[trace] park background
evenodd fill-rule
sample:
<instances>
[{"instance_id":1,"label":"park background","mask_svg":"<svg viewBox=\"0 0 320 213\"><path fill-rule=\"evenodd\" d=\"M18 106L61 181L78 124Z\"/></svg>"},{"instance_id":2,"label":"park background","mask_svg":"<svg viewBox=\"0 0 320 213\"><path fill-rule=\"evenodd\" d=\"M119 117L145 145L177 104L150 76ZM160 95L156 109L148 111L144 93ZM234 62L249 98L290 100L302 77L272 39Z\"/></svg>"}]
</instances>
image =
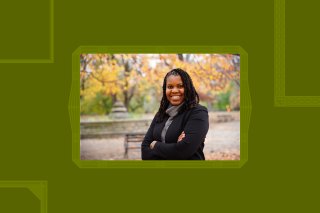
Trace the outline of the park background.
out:
<instances>
[{"instance_id":1,"label":"park background","mask_svg":"<svg viewBox=\"0 0 320 213\"><path fill-rule=\"evenodd\" d=\"M142 212L216 211L221 212L284 212L288 211L311 212L317 208L319 185L319 124L320 116L318 107L274 107L274 86L276 82L274 71L275 59L275 14L277 10L285 11L285 42L280 43L285 51L285 79L285 95L290 96L320 96L319 83L320 73L318 68L313 62L318 60L319 34L316 27L319 19L318 7L314 1L299 2L278 0L257 2L253 0L233 1L201 1L191 4L175 1L163 1L155 6L149 6L150 1L124 1L120 3L113 1L54 1L54 63L0 63L1 79L1 113L0 181L47 181L48 212L125 212L138 209ZM68 110L72 75L72 54L80 45L171 46L207 46L240 45L248 54L248 78L252 107L248 138L248 161L238 169L80 169L72 160L72 135ZM0 15L2 24L0 59L29 60L50 57L50 1L11 1L2 2ZM39 206L39 200L29 191L24 188L0 187L1 210L13 209L17 212ZM156 204L168 198L168 192L176 195L164 205ZM31 209L34 213L39 209Z\"/></svg>"},{"instance_id":2,"label":"park background","mask_svg":"<svg viewBox=\"0 0 320 213\"><path fill-rule=\"evenodd\" d=\"M80 160L123 160L127 159L141 160L141 150L140 146L142 141L138 142L130 142L127 146L132 147L125 152L125 133L146 133L154 116L158 110L163 93L163 80L166 74L173 69L180 68L186 71L190 76L200 99L199 103L207 108L209 112L209 130L205 142L204 154L207 160L240 160L240 54L80 54L80 156Z\"/></svg>"}]
</instances>

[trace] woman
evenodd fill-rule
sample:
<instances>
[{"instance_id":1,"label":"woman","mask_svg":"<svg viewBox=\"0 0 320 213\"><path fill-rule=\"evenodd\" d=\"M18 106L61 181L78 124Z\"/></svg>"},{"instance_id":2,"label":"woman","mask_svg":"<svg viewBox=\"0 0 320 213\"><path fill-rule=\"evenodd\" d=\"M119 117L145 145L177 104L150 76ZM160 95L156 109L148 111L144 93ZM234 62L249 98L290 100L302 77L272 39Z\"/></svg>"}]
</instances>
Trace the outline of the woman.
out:
<instances>
[{"instance_id":1,"label":"woman","mask_svg":"<svg viewBox=\"0 0 320 213\"><path fill-rule=\"evenodd\" d=\"M204 142L209 126L207 108L199 104L199 97L194 87L191 79L187 72L186 72L181 69L173 69L172 71L168 72L164 79L163 88L163 95L159 110L155 116L143 141L141 146L142 156L142 160L205 160L204 154L203 154Z\"/></svg>"}]
</instances>

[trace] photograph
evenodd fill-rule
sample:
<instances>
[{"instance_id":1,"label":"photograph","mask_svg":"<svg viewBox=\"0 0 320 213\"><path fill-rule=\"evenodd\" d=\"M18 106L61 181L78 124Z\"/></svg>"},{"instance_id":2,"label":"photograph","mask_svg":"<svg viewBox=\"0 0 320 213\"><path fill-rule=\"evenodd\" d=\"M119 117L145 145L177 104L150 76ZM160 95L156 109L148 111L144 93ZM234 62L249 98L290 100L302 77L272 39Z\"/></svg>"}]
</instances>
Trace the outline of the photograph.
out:
<instances>
[{"instance_id":1,"label":"photograph","mask_svg":"<svg viewBox=\"0 0 320 213\"><path fill-rule=\"evenodd\" d=\"M80 54L80 160L240 160L240 54Z\"/></svg>"}]
</instances>

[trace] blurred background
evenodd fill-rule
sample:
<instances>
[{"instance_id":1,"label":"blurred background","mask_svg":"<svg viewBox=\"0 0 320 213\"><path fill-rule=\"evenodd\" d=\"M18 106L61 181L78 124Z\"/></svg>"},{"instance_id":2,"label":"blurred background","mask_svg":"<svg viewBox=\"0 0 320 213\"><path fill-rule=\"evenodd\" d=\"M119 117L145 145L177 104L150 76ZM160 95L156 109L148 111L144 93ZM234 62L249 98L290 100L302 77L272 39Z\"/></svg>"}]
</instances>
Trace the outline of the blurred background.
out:
<instances>
[{"instance_id":1,"label":"blurred background","mask_svg":"<svg viewBox=\"0 0 320 213\"><path fill-rule=\"evenodd\" d=\"M141 139L148 129L154 116L159 109L162 96L163 80L167 72L175 68L180 68L189 73L200 99L200 104L207 107L209 114L209 130L205 142L204 152L207 160L240 160L240 54L234 54L80 54L80 61L80 148L81 160L141 160L141 153L140 149Z\"/></svg>"}]
</instances>

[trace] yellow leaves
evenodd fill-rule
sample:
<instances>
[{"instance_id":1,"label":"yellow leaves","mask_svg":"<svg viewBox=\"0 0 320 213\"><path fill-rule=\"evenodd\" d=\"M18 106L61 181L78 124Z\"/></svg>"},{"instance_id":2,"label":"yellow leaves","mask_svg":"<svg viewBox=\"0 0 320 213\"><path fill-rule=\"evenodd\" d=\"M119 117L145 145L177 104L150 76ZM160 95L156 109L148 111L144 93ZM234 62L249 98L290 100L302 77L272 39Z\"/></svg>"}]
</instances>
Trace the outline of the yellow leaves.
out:
<instances>
[{"instance_id":1,"label":"yellow leaves","mask_svg":"<svg viewBox=\"0 0 320 213\"><path fill-rule=\"evenodd\" d=\"M208 63L204 66L206 70L211 70L211 67L209 63Z\"/></svg>"},{"instance_id":2,"label":"yellow leaves","mask_svg":"<svg viewBox=\"0 0 320 213\"><path fill-rule=\"evenodd\" d=\"M112 89L109 87L105 89L107 90L106 91L107 95L109 95Z\"/></svg>"},{"instance_id":3,"label":"yellow leaves","mask_svg":"<svg viewBox=\"0 0 320 213\"><path fill-rule=\"evenodd\" d=\"M180 61L176 54L158 54L151 56L140 54L113 54L119 61L113 60L106 54L86 54L85 56L88 63L87 72L92 72L94 76L81 72L81 78L86 77L84 94L89 97L94 97L96 92L102 92L107 95L114 94L119 94L129 90L136 85L136 92L140 92L140 95L146 95L146 91L154 90L156 96L162 96L162 90L163 80L167 72L175 68L180 68L186 71L191 77L197 91L200 91L204 93L211 91L215 93L215 95L218 90L223 91L226 87L230 87L225 80L241 75L239 72L229 71L223 70L222 67L232 67L221 55L207 54L197 54L197 63L192 62ZM130 71L126 71L121 59L122 58L127 61L132 59L134 57L140 62L133 64ZM101 67L95 66L95 60L100 60L101 57L103 63ZM165 62L169 62L168 66ZM141 76L138 72L142 72Z\"/></svg>"},{"instance_id":4,"label":"yellow leaves","mask_svg":"<svg viewBox=\"0 0 320 213\"><path fill-rule=\"evenodd\" d=\"M83 79L86 75L86 73L84 72L79 73L81 74L81 79Z\"/></svg>"},{"instance_id":5,"label":"yellow leaves","mask_svg":"<svg viewBox=\"0 0 320 213\"><path fill-rule=\"evenodd\" d=\"M131 70L130 75L130 76L134 76L138 73L134 70Z\"/></svg>"},{"instance_id":6,"label":"yellow leaves","mask_svg":"<svg viewBox=\"0 0 320 213\"><path fill-rule=\"evenodd\" d=\"M109 89L109 91L108 95L112 94L116 94L117 92L117 87L115 86L111 86L107 89Z\"/></svg>"}]
</instances>

